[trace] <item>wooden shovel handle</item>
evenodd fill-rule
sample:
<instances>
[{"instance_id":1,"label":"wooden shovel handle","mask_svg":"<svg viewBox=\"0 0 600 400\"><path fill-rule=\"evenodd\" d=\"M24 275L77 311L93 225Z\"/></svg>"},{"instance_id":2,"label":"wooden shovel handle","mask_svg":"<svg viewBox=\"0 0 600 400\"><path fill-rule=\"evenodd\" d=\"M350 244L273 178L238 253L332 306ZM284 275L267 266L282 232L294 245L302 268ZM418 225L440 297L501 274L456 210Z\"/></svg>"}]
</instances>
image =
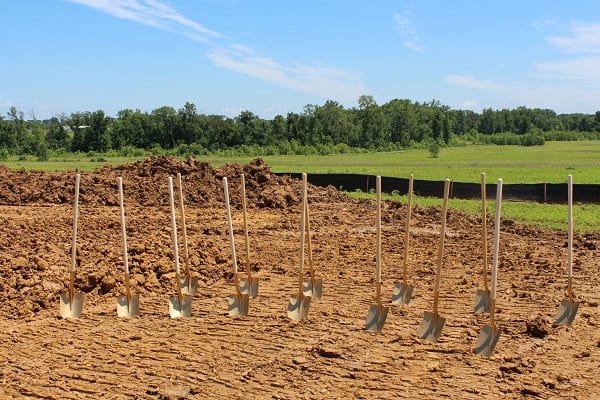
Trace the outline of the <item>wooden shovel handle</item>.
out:
<instances>
[{"instance_id":1,"label":"wooden shovel handle","mask_svg":"<svg viewBox=\"0 0 600 400\"><path fill-rule=\"evenodd\" d=\"M184 261L186 268L186 276L189 278L191 274L188 247L187 234L184 203L182 184L182 180L181 173L177 173L178 184L179 200L180 216L182 228L184 255Z\"/></svg>"},{"instance_id":2,"label":"wooden shovel handle","mask_svg":"<svg viewBox=\"0 0 600 400\"><path fill-rule=\"evenodd\" d=\"M492 269L492 278L491 299L496 300L497 282L498 258L499 248L500 225L501 215L502 191L503 180L499 178L497 182L496 199L495 229L494 238L493 262Z\"/></svg>"},{"instance_id":3,"label":"wooden shovel handle","mask_svg":"<svg viewBox=\"0 0 600 400\"><path fill-rule=\"evenodd\" d=\"M308 260L310 276L311 280L314 282L315 279L313 263L312 254L311 234L310 227L310 216L308 204L308 198L305 204L306 220L305 218L306 226L307 247L308 249Z\"/></svg>"},{"instance_id":4,"label":"wooden shovel handle","mask_svg":"<svg viewBox=\"0 0 600 400\"><path fill-rule=\"evenodd\" d=\"M122 246L123 256L124 270L125 274L129 274L128 258L126 229L123 193L122 177L118 177L118 188L120 211L120 218L122 238Z\"/></svg>"},{"instance_id":5,"label":"wooden shovel handle","mask_svg":"<svg viewBox=\"0 0 600 400\"><path fill-rule=\"evenodd\" d=\"M573 273L572 269L573 243L573 179L572 175L568 175L567 183L568 187L568 258L567 263L568 285L568 297L571 304L573 303L573 294L572 287Z\"/></svg>"},{"instance_id":6,"label":"wooden shovel handle","mask_svg":"<svg viewBox=\"0 0 600 400\"><path fill-rule=\"evenodd\" d=\"M224 192L226 208L227 216L227 221L230 241L230 245L232 254L234 278L238 279L237 278L238 269L236 252L234 235L233 231L231 211L230 204L227 177L224 177L223 180Z\"/></svg>"},{"instance_id":7,"label":"wooden shovel handle","mask_svg":"<svg viewBox=\"0 0 600 400\"><path fill-rule=\"evenodd\" d=\"M412 199L413 189L414 175L411 173L409 176L409 183L407 197L407 217L406 222L405 241L404 252L403 275L403 282L406 286L407 282L407 278L408 258L408 254L410 235L410 229L412 209Z\"/></svg>"},{"instance_id":8,"label":"wooden shovel handle","mask_svg":"<svg viewBox=\"0 0 600 400\"><path fill-rule=\"evenodd\" d=\"M173 180L170 175L168 178L168 186L170 202L170 209L171 219L172 233L173 247L174 255L176 270L177 278L180 274L179 255L178 247L177 230L176 217L174 203L173 184Z\"/></svg>"},{"instance_id":9,"label":"wooden shovel handle","mask_svg":"<svg viewBox=\"0 0 600 400\"><path fill-rule=\"evenodd\" d=\"M381 176L377 176L376 179L376 273L375 277L376 287L376 293L377 303L380 304L381 302L380 297L381 299L381 196Z\"/></svg>"},{"instance_id":10,"label":"wooden shovel handle","mask_svg":"<svg viewBox=\"0 0 600 400\"><path fill-rule=\"evenodd\" d=\"M73 231L71 247L71 257L70 272L72 272L71 277L75 271L76 261L76 251L77 241L78 219L78 211L80 179L80 174L78 173L75 178L75 186L73 220Z\"/></svg>"},{"instance_id":11,"label":"wooden shovel handle","mask_svg":"<svg viewBox=\"0 0 600 400\"><path fill-rule=\"evenodd\" d=\"M241 178L242 205L243 211L243 222L245 242L246 258L246 269L249 278L251 274L250 255L250 250L248 230L247 217L246 197L245 182L245 176L243 172L240 176Z\"/></svg>"},{"instance_id":12,"label":"wooden shovel handle","mask_svg":"<svg viewBox=\"0 0 600 400\"><path fill-rule=\"evenodd\" d=\"M179 255L177 233L177 227L175 209L174 202L173 183L173 179L170 175L168 178L168 186L170 202L170 208L171 220L172 232L173 246L174 256L176 271L176 286L179 303L181 306L183 297L180 282L180 274Z\"/></svg>"},{"instance_id":13,"label":"wooden shovel handle","mask_svg":"<svg viewBox=\"0 0 600 400\"><path fill-rule=\"evenodd\" d=\"M488 288L487 271L488 269L487 246L487 208L486 199L487 195L486 190L486 176L485 172L481 172L481 195L482 217L482 250L483 264L482 277L485 290L487 294Z\"/></svg>"},{"instance_id":14,"label":"wooden shovel handle","mask_svg":"<svg viewBox=\"0 0 600 400\"><path fill-rule=\"evenodd\" d=\"M304 249L305 243L306 213L307 207L306 203L307 201L307 174L303 172L302 177L302 200L301 223L300 248L299 265L299 298L301 298L303 293L302 289L304 258L305 253Z\"/></svg>"},{"instance_id":15,"label":"wooden shovel handle","mask_svg":"<svg viewBox=\"0 0 600 400\"><path fill-rule=\"evenodd\" d=\"M567 265L568 273L568 277L572 277L572 253L573 244L572 246L573 238L573 182L572 175L568 175L568 229L568 261Z\"/></svg>"},{"instance_id":16,"label":"wooden shovel handle","mask_svg":"<svg viewBox=\"0 0 600 400\"><path fill-rule=\"evenodd\" d=\"M440 287L441 273L445 237L446 227L446 222L448 203L450 184L451 180L447 178L444 183L443 203L442 208L442 216L440 236L440 241L438 253L437 266L434 289L434 314L438 315L437 314L437 307Z\"/></svg>"}]
</instances>

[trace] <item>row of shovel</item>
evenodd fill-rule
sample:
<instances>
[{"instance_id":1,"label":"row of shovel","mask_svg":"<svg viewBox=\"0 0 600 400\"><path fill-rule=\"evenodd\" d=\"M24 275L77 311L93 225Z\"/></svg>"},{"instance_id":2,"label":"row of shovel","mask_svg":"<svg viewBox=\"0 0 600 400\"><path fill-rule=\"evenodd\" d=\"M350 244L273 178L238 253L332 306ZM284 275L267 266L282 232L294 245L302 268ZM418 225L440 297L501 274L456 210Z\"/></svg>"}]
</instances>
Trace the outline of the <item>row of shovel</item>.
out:
<instances>
[{"instance_id":1,"label":"row of shovel","mask_svg":"<svg viewBox=\"0 0 600 400\"><path fill-rule=\"evenodd\" d=\"M172 318L185 318L191 316L191 299L198 291L198 277L191 274L189 256L181 174L177 174L179 197L180 220L182 226L185 272L181 271L179 259L179 249L173 185L173 177L168 178L173 247L176 275L176 295L169 298L169 313ZM245 176L241 174L241 190L246 256L246 277L240 277L234 236L231 210L229 198L229 187L227 177L223 177L223 183L227 217L227 221L233 264L233 275L235 286L235 294L228 297L228 313L233 316L244 316L249 314L249 299L257 297L259 288L259 278L252 275L250 260L246 203ZM293 295L288 306L288 314L291 319L298 321L307 315L311 298L320 298L323 290L323 280L316 278L313 265L307 193L307 178L305 173L303 179L301 243L299 289L298 295ZM83 294L75 292L74 285L76 260L80 174L76 174L74 203L73 232L71 247L71 261L69 271L69 288L60 294L60 315L64 318L79 318L83 309ZM122 177L118 177L118 186L123 255L123 267L125 287L125 294L117 297L117 317L130 318L139 316L139 295L132 294L130 284ZM307 281L303 279L305 236L308 243L309 265L310 277Z\"/></svg>"},{"instance_id":2,"label":"row of shovel","mask_svg":"<svg viewBox=\"0 0 600 400\"><path fill-rule=\"evenodd\" d=\"M485 173L481 173L482 222L483 288L476 292L474 313L489 312L489 324L483 327L475 346L475 352L484 355L491 355L501 334L494 317L496 298L502 194L502 179L497 179L496 204L491 289L488 285L486 190ZM369 306L364 329L381 333L391 305L408 305L413 295L413 286L408 283L408 256L414 175L410 174L409 182L402 281L395 285L390 303L383 304L381 296L381 176L376 177L377 205L376 234L375 304ZM290 320L299 321L307 316L312 298L320 299L323 292L323 279L316 279L312 257L309 208L307 198L307 175L302 173L302 194L298 293L292 295L288 304L287 313ZM240 277L232 221L227 177L223 177L223 183L227 215L227 222L232 256L235 293L228 297L228 313L233 316L244 316L249 314L249 300L258 296L259 278L252 275L250 266L245 184L245 176L241 173L241 190L246 256L246 277ZM169 297L169 311L172 318L191 317L191 297L197 293L199 279L191 274L189 259L181 177L178 173L179 205L184 245L185 274L180 273L179 250L172 177L168 177L173 244L176 274L176 296ZM447 320L438 311L449 193L450 180L446 179L444 185L440 239L433 292L433 312L426 312L418 330L419 338L436 343ZM74 291L80 174L76 174L71 264L69 272L69 289L61 294L60 313L65 318L77 318L81 315L83 304L83 295ZM119 317L134 317L139 315L139 295L133 295L130 290L122 180L119 176L118 183L122 233L125 286L126 293L117 298L117 313ZM572 286L572 176L568 175L568 298L560 303L556 323L571 325L578 310L578 303L574 301ZM308 247L309 280L304 279L306 243Z\"/></svg>"},{"instance_id":3,"label":"row of shovel","mask_svg":"<svg viewBox=\"0 0 600 400\"><path fill-rule=\"evenodd\" d=\"M499 339L501 330L496 324L495 318L497 279L499 256L500 223L503 179L498 178L496 192L496 205L491 284L491 290L488 285L487 237L486 175L482 172L481 179L482 218L483 289L477 289L474 305L474 313L489 312L489 324L483 327L475 345L475 353L489 357L493 352ZM412 202L413 182L414 177L411 173L409 180L404 255L402 282L395 285L390 303L384 304L381 298L381 178L377 175L376 182L377 203L376 240L375 303L369 307L365 325L367 331L381 332L386 320L390 305L408 305L412 297L414 287L408 283L407 272ZM418 330L419 338L436 343L447 320L438 311L444 244L446 233L446 221L450 184L450 180L446 179L444 185L441 228L433 297L433 312L426 312ZM572 175L568 175L568 254L567 271L568 277L567 298L560 303L556 320L557 325L569 325L573 322L579 306L574 300L572 288L572 247L573 225L572 211L573 193Z\"/></svg>"}]
</instances>

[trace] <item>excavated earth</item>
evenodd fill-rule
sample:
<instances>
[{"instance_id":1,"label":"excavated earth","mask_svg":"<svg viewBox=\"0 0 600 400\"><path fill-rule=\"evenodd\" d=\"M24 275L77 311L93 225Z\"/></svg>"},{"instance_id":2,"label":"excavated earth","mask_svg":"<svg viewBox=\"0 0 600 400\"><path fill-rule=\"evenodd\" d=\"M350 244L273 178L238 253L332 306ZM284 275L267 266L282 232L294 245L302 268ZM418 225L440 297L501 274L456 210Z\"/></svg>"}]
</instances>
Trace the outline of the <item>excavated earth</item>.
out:
<instances>
[{"instance_id":1,"label":"excavated earth","mask_svg":"<svg viewBox=\"0 0 600 400\"><path fill-rule=\"evenodd\" d=\"M448 320L437 344L418 339L417 330L425 312L432 310L434 273L440 236L441 207L414 207L410 235L408 278L415 290L409 306L392 306L381 334L364 331L367 310L374 301L375 239L375 203L371 200L353 200L333 188L308 187L313 255L316 274L324 280L324 297L313 299L307 319L293 323L286 314L287 303L298 287L301 182L274 174L259 158L246 165L229 164L219 169L194 159L150 158L141 162L82 173L81 181L75 289L86 297L80 319L62 319L59 314L59 293L67 288L73 222L74 172L35 172L0 168L0 398L86 399L187 399L198 398L289 399L459 398L463 399L534 398L596 399L600 382L600 340L598 302L600 234L575 233L573 260L575 297L581 306L571 327L553 325L559 303L566 297L567 232L543 230L502 219L496 319L502 331L496 350L489 358L474 354L474 346L482 326L488 323L488 315L473 314L475 291L482 286L481 218L450 210L444 251L439 311ZM182 173L191 267L200 282L199 292L192 300L192 318L170 319L167 298L175 294L175 266L172 246L167 177ZM246 266L239 174L246 175L251 269L260 280L259 297L250 300L249 316L232 318L227 314L227 297L235 292L221 178L228 176L238 257L242 269ZM407 205L386 200L382 212L382 294L389 300L395 283L401 279ZM140 318L116 318L116 297L124 292L123 266L117 176L123 176L131 284L140 299ZM488 218L490 244L494 219Z\"/></svg>"}]
</instances>

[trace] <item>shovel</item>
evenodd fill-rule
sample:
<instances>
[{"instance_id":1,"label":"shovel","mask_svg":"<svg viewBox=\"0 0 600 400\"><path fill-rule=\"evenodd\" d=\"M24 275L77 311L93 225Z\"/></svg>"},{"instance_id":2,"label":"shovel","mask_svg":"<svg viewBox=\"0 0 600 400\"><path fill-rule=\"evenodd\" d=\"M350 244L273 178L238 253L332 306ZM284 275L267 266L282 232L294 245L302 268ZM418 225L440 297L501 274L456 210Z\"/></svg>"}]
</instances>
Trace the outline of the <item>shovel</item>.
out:
<instances>
[{"instance_id":1,"label":"shovel","mask_svg":"<svg viewBox=\"0 0 600 400\"><path fill-rule=\"evenodd\" d=\"M304 255L305 235L307 202L307 176L304 172L302 175L302 200L301 223L300 248L298 294L292 295L288 304L287 312L289 318L295 321L299 321L306 317L308 313L310 305L311 297L304 295L303 288L303 277Z\"/></svg>"},{"instance_id":2,"label":"shovel","mask_svg":"<svg viewBox=\"0 0 600 400\"><path fill-rule=\"evenodd\" d=\"M183 194L181 173L177 173L178 182L180 215L182 228L184 247L183 245L184 251L185 274L180 282L181 289L183 294L192 296L197 293L198 285L198 277L192 276L190 266L189 254L188 249L187 234L185 214Z\"/></svg>"},{"instance_id":3,"label":"shovel","mask_svg":"<svg viewBox=\"0 0 600 400\"><path fill-rule=\"evenodd\" d=\"M228 311L230 316L244 316L248 315L249 307L249 295L241 293L238 271L237 259L235 245L235 244L229 198L227 177L223 177L223 182L227 216L228 227L233 263L233 274L235 283L236 293L237 294L228 296Z\"/></svg>"},{"instance_id":4,"label":"shovel","mask_svg":"<svg viewBox=\"0 0 600 400\"><path fill-rule=\"evenodd\" d=\"M405 238L403 273L402 282L395 285L392 296L391 304L409 304L412 297L413 287L407 283L408 251L409 247L412 201L414 175L410 173L409 182L407 206L407 216Z\"/></svg>"},{"instance_id":5,"label":"shovel","mask_svg":"<svg viewBox=\"0 0 600 400\"><path fill-rule=\"evenodd\" d=\"M492 354L498 341L500 334L500 329L496 326L494 317L496 301L497 281L498 257L500 226L500 219L502 195L502 179L498 179L497 185L496 200L495 230L494 239L492 274L492 282L490 304L490 324L483 327L475 346L475 353L486 357Z\"/></svg>"},{"instance_id":6,"label":"shovel","mask_svg":"<svg viewBox=\"0 0 600 400\"><path fill-rule=\"evenodd\" d=\"M490 291L488 287L487 274L488 267L487 252L487 226L486 203L486 177L484 171L481 174L481 190L482 212L482 245L483 267L482 276L484 289L478 289L476 295L474 305L474 313L489 312L490 310Z\"/></svg>"},{"instance_id":7,"label":"shovel","mask_svg":"<svg viewBox=\"0 0 600 400\"><path fill-rule=\"evenodd\" d=\"M305 203L306 208L305 212L306 222L306 231L308 247L308 259L309 265L310 279L303 282L303 292L305 296L309 296L318 299L322 298L323 284L323 279L316 279L314 271L313 261L312 256L311 233L310 232L310 221L308 205L308 200Z\"/></svg>"},{"instance_id":8,"label":"shovel","mask_svg":"<svg viewBox=\"0 0 600 400\"><path fill-rule=\"evenodd\" d=\"M246 206L245 175L242 172L241 177L242 203L243 207L243 221L245 238L246 256L246 264L247 278L240 278L240 284L239 284L241 293L248 294L250 298L254 298L258 296L259 280L257 277L252 277L251 273L250 252L248 233L247 215Z\"/></svg>"},{"instance_id":9,"label":"shovel","mask_svg":"<svg viewBox=\"0 0 600 400\"><path fill-rule=\"evenodd\" d=\"M377 212L376 223L376 257L375 290L376 304L370 306L367 314L365 328L366 330L380 333L386 320L389 309L389 307L384 306L381 301L381 177L377 175L376 180Z\"/></svg>"},{"instance_id":10,"label":"shovel","mask_svg":"<svg viewBox=\"0 0 600 400\"><path fill-rule=\"evenodd\" d=\"M177 235L177 227L174 203L173 186L173 180L170 175L168 178L168 185L170 200L170 208L174 256L176 271L176 285L177 295L169 297L169 312L171 318L186 318L191 316L191 297L182 293L182 289L180 284L181 280L179 258Z\"/></svg>"},{"instance_id":11,"label":"shovel","mask_svg":"<svg viewBox=\"0 0 600 400\"><path fill-rule=\"evenodd\" d=\"M572 206L573 189L572 184L572 175L568 175L568 263L567 267L568 277L568 298L560 303L558 310L558 315L556 321L556 325L571 325L575 317L578 310L579 304L574 301L572 287L572 243L573 229Z\"/></svg>"},{"instance_id":12,"label":"shovel","mask_svg":"<svg viewBox=\"0 0 600 400\"><path fill-rule=\"evenodd\" d=\"M60 293L60 315L64 318L79 318L82 312L83 302L83 293L75 293L74 288L76 257L77 229L78 225L78 206L79 196L80 174L76 174L73 223L73 234L71 248L71 258L69 286L68 290Z\"/></svg>"},{"instance_id":13,"label":"shovel","mask_svg":"<svg viewBox=\"0 0 600 400\"><path fill-rule=\"evenodd\" d=\"M442 218L439 249L438 253L437 268L434 289L433 312L427 312L424 314L424 318L418 330L418 334L420 338L431 342L437 342L446 321L447 320L438 313L438 305L442 263L446 224L447 209L450 184L450 179L445 179L442 213Z\"/></svg>"},{"instance_id":14,"label":"shovel","mask_svg":"<svg viewBox=\"0 0 600 400\"><path fill-rule=\"evenodd\" d=\"M139 316L139 295L132 295L130 290L129 271L127 246L124 205L123 198L122 177L118 177L118 184L120 208L120 216L122 232L123 257L124 265L126 295L120 295L117 299L117 317L128 318Z\"/></svg>"}]
</instances>

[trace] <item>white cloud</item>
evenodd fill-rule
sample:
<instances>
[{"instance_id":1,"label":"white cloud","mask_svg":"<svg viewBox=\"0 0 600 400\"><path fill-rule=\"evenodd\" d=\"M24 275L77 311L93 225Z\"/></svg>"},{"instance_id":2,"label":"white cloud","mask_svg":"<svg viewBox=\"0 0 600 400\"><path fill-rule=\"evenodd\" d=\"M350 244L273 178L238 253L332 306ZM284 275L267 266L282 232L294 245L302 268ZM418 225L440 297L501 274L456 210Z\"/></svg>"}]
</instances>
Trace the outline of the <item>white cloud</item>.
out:
<instances>
[{"instance_id":1,"label":"white cloud","mask_svg":"<svg viewBox=\"0 0 600 400\"><path fill-rule=\"evenodd\" d=\"M499 90L503 88L501 86L489 80L480 80L470 76L464 75L449 75L445 77L445 81L449 83L454 85L461 86L473 89L486 90Z\"/></svg>"},{"instance_id":2,"label":"white cloud","mask_svg":"<svg viewBox=\"0 0 600 400\"><path fill-rule=\"evenodd\" d=\"M596 54L600 53L600 24L582 23L572 23L569 30L569 34L565 36L552 36L545 38L549 43L557 47L561 51L567 53L592 53Z\"/></svg>"},{"instance_id":3,"label":"white cloud","mask_svg":"<svg viewBox=\"0 0 600 400\"><path fill-rule=\"evenodd\" d=\"M208 37L223 37L220 33L211 30L198 23L187 18L176 11L172 8L156 0L66 0L74 3L84 5L95 9L118 18L130 20L143 24L165 30L177 32L197 41L207 42Z\"/></svg>"},{"instance_id":4,"label":"white cloud","mask_svg":"<svg viewBox=\"0 0 600 400\"><path fill-rule=\"evenodd\" d=\"M529 107L546 108L554 110L559 113L595 113L598 109L598 98L600 98L600 88L591 88L572 85L549 85L535 88L530 88L513 93L511 102L513 106L524 105L525 103Z\"/></svg>"},{"instance_id":5,"label":"white cloud","mask_svg":"<svg viewBox=\"0 0 600 400\"><path fill-rule=\"evenodd\" d=\"M559 61L538 63L535 67L538 77L550 79L582 80L584 81L600 83L600 56L595 57L586 57Z\"/></svg>"},{"instance_id":6,"label":"white cloud","mask_svg":"<svg viewBox=\"0 0 600 400\"><path fill-rule=\"evenodd\" d=\"M362 94L367 92L361 80L352 72L339 68L318 65L312 66L299 64L288 66L275 62L272 58L257 55L253 48L237 43L231 43L226 47L213 43L216 49L209 52L208 57L217 67L228 69L249 76L284 87L312 94L325 98L335 98L345 101L354 101ZM185 17L170 7L157 0L66 0L71 2L87 6L116 17L133 21L168 31L173 31L199 41L207 42L211 39L223 39L223 34L207 29L202 25ZM228 114L234 110L227 110Z\"/></svg>"},{"instance_id":7,"label":"white cloud","mask_svg":"<svg viewBox=\"0 0 600 400\"><path fill-rule=\"evenodd\" d=\"M425 50L422 44L414 26L414 14L410 11L407 10L402 13L396 14L394 16L394 20L396 28L400 33L401 37L403 40L402 45L405 47L415 51L422 52Z\"/></svg>"},{"instance_id":8,"label":"white cloud","mask_svg":"<svg viewBox=\"0 0 600 400\"><path fill-rule=\"evenodd\" d=\"M356 74L343 69L319 65L313 66L299 64L288 66L278 63L271 58L259 56L251 49L244 46L242 51L238 44L227 49L218 49L211 52L208 56L216 66L238 72L268 82L281 86L325 98L335 98L344 101L353 101L366 92L366 88Z\"/></svg>"},{"instance_id":9,"label":"white cloud","mask_svg":"<svg viewBox=\"0 0 600 400\"><path fill-rule=\"evenodd\" d=\"M462 102L461 106L468 109L473 109L479 106L479 101L475 100L466 100Z\"/></svg>"}]
</instances>

